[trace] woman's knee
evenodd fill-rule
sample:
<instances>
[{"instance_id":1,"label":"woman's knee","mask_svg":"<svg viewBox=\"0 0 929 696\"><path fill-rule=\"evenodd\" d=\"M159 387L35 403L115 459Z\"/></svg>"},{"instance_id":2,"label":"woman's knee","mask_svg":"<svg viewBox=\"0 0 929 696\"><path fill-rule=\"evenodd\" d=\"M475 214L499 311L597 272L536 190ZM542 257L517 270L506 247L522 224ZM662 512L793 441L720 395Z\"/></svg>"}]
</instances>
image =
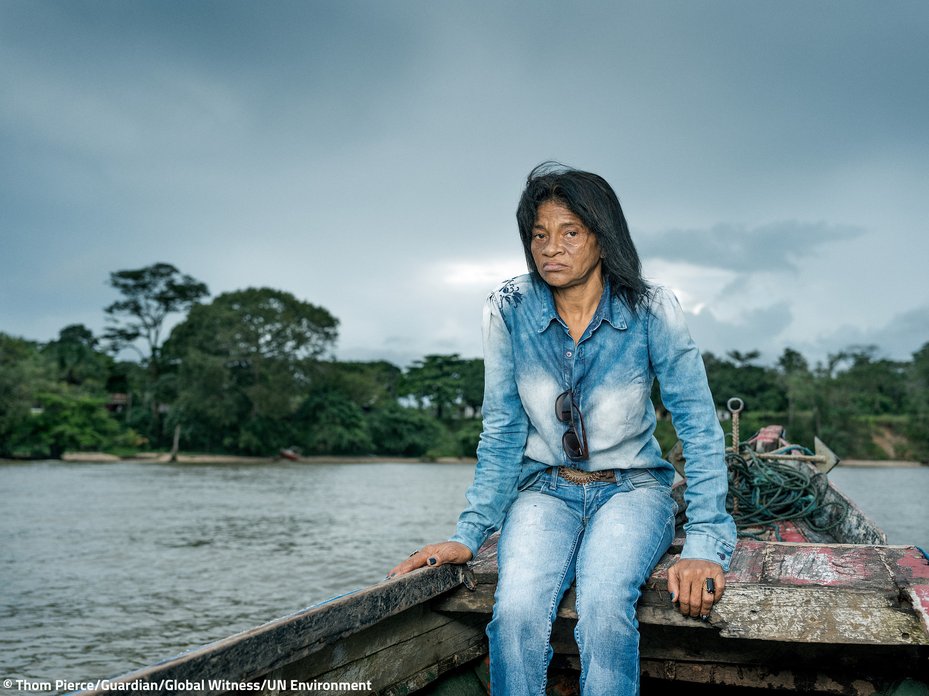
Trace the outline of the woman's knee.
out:
<instances>
[{"instance_id":1,"label":"woman's knee","mask_svg":"<svg viewBox=\"0 0 929 696\"><path fill-rule=\"evenodd\" d=\"M551 630L550 607L541 601L541 593L524 590L497 594L494 604L492 622L497 630L513 635L547 634Z\"/></svg>"}]
</instances>

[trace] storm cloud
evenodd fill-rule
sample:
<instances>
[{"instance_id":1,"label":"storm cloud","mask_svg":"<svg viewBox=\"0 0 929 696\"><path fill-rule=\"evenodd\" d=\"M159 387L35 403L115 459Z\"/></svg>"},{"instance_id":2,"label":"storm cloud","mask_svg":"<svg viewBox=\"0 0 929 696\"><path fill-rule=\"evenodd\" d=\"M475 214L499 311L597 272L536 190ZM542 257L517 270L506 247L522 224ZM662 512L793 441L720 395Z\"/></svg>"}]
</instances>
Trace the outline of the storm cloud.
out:
<instances>
[{"instance_id":1,"label":"storm cloud","mask_svg":"<svg viewBox=\"0 0 929 696\"><path fill-rule=\"evenodd\" d=\"M513 217L522 182L533 165L551 158L601 174L616 188L650 276L673 287L690 313L701 345L720 353L736 345L804 343L821 354L847 334L876 335L889 354L907 356L929 337L926 315L929 202L923 181L929 180L929 96L924 73L929 60L929 6L924 3L581 2L577 3L317 2L34 0L0 5L0 331L47 341L68 323L83 322L98 333L113 292L105 283L110 271L165 261L206 282L213 293L270 285L327 308L340 319L339 356L410 361L432 351L480 355L479 317L483 297L498 280L525 270ZM881 332L896 317L913 317L907 330Z\"/></svg>"}]
</instances>

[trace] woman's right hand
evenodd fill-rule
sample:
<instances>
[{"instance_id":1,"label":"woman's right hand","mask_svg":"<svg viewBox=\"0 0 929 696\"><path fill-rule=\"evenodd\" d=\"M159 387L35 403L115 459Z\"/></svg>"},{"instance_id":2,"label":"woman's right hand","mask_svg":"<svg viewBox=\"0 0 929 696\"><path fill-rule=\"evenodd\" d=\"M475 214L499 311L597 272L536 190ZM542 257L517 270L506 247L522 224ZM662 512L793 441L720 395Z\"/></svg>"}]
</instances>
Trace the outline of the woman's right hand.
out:
<instances>
[{"instance_id":1,"label":"woman's right hand","mask_svg":"<svg viewBox=\"0 0 929 696\"><path fill-rule=\"evenodd\" d=\"M449 541L436 544L431 544L423 547L415 552L407 559L394 567L387 575L387 580L397 575L401 575L424 566L439 566L447 563L454 564L463 564L472 559L472 553L468 547L458 542Z\"/></svg>"}]
</instances>

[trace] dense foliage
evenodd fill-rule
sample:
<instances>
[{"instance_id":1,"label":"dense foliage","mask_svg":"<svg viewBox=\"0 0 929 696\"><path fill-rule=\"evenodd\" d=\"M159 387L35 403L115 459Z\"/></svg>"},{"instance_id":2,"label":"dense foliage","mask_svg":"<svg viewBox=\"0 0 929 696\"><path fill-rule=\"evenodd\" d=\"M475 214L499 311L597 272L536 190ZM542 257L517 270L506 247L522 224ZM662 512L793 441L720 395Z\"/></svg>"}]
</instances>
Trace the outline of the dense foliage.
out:
<instances>
[{"instance_id":1,"label":"dense foliage","mask_svg":"<svg viewBox=\"0 0 929 696\"><path fill-rule=\"evenodd\" d=\"M90 450L129 454L143 449L166 450L177 428L184 451L271 456L286 447L308 454L371 454L421 457L474 456L479 435L484 362L453 355L427 355L404 370L387 362L340 362L332 359L339 321L326 310L278 289L253 288L222 294L209 301L207 286L166 263L141 269L113 272L109 280L121 297L105 309L110 324L99 339L85 325L66 326L55 340L42 344L0 333L0 457L57 457L67 450ZM703 355L710 384L722 419L729 396L744 400L742 435L771 422L786 426L790 440L808 445L817 434L842 456L915 458L929 461L929 342L906 361L886 360L874 346L851 347L812 367L800 353L787 347L774 366L760 365L758 352ZM666 450L677 439L655 389L652 395L661 418L656 436ZM139 360L121 361L114 357L129 346L136 350ZM171 314L183 315L165 340L164 327Z\"/></svg>"}]
</instances>

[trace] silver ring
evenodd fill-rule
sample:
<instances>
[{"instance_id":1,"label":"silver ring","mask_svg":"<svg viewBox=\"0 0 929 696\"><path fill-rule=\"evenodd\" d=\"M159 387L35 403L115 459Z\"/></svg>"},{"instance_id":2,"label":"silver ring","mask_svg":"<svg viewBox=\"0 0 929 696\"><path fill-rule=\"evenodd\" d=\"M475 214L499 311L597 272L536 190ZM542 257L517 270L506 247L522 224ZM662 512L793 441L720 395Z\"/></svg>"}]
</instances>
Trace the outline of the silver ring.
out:
<instances>
[{"instance_id":1,"label":"silver ring","mask_svg":"<svg viewBox=\"0 0 929 696\"><path fill-rule=\"evenodd\" d=\"M409 557L412 557L416 555L421 552L421 549L417 549L410 554Z\"/></svg>"}]
</instances>

